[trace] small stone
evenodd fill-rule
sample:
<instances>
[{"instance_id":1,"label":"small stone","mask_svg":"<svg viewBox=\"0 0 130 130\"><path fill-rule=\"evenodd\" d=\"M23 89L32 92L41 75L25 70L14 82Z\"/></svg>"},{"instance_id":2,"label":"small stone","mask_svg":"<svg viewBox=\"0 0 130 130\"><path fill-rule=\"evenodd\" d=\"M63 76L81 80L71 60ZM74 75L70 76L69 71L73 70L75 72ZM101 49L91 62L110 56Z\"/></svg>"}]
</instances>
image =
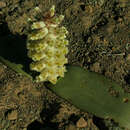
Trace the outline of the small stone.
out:
<instances>
[{"instance_id":1,"label":"small stone","mask_svg":"<svg viewBox=\"0 0 130 130\"><path fill-rule=\"evenodd\" d=\"M11 111L9 114L8 112L7 119L10 120L16 120L17 118L17 114L18 116L17 111L18 110L15 110Z\"/></svg>"},{"instance_id":2,"label":"small stone","mask_svg":"<svg viewBox=\"0 0 130 130\"><path fill-rule=\"evenodd\" d=\"M2 8L6 7L6 3L1 1L0 2L0 8Z\"/></svg>"},{"instance_id":3,"label":"small stone","mask_svg":"<svg viewBox=\"0 0 130 130\"><path fill-rule=\"evenodd\" d=\"M88 124L87 123L83 117L82 117L77 121L76 126L79 128L83 128L87 127Z\"/></svg>"}]
</instances>

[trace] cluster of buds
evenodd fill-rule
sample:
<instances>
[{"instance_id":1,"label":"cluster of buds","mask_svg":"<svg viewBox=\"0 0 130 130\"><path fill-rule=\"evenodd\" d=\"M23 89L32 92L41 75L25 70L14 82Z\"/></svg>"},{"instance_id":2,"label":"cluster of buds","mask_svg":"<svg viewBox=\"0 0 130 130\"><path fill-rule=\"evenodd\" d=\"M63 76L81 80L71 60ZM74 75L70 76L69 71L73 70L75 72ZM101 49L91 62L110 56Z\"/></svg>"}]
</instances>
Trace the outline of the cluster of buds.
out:
<instances>
[{"instance_id":1,"label":"cluster of buds","mask_svg":"<svg viewBox=\"0 0 130 130\"><path fill-rule=\"evenodd\" d=\"M63 26L60 26L60 24L64 18L64 16L62 15L58 16L60 17L55 16L55 6L53 5L51 9L47 12L43 21L33 22L31 25L31 30L29 34L28 35L27 45L28 53L28 57L32 59L34 61L30 64L30 68L31 70L39 72L39 75L35 77L37 82L45 81L49 81L54 84L57 82L57 78L60 77L64 77L64 72L66 72L66 69L64 65L65 64L67 63L67 58L65 57L68 52L68 47L67 49L68 41L66 38L66 34L68 34L68 33L67 29Z\"/></svg>"}]
</instances>

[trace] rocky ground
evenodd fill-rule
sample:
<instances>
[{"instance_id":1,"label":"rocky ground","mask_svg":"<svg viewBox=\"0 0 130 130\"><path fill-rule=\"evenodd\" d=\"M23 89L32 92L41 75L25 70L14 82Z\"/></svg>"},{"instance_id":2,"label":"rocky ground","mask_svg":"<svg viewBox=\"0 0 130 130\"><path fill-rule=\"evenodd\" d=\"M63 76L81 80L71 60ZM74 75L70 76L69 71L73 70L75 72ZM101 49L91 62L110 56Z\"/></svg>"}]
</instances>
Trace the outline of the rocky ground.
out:
<instances>
[{"instance_id":1,"label":"rocky ground","mask_svg":"<svg viewBox=\"0 0 130 130\"><path fill-rule=\"evenodd\" d=\"M54 4L56 7L56 15L62 14L66 16L62 24L67 28L69 32L68 39L70 43L69 46L69 53L67 56L70 64L77 65L101 74L117 82L128 92L130 92L130 47L129 34L130 20L128 7L129 5L128 0L57 0L41 0L37 1L29 0L0 0L0 55L12 62L23 65L23 69L27 72L31 74L28 68L30 60L27 56L26 43L26 38L29 28L29 24L27 20L30 16L33 20L35 16L37 20L41 20L43 17L45 12ZM25 76L20 75L15 72L6 65L0 62L0 130L41 130L49 126L57 130L76 130L84 128L84 130L112 130L116 129L123 130L123 128L119 128L117 124L110 120L105 120L85 112L83 112L57 96L45 87L44 83L33 83L30 79ZM33 9L37 6L41 9L41 14L36 15Z\"/></svg>"}]
</instances>

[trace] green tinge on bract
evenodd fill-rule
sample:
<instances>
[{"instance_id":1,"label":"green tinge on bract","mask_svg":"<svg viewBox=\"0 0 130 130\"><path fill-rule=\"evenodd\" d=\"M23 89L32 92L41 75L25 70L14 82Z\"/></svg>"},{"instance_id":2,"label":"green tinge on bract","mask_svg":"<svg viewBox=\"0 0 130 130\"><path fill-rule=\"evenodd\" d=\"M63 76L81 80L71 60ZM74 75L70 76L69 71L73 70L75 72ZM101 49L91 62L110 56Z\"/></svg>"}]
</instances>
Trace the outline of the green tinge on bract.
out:
<instances>
[{"instance_id":1,"label":"green tinge on bract","mask_svg":"<svg viewBox=\"0 0 130 130\"><path fill-rule=\"evenodd\" d=\"M82 110L89 112L99 117L106 118L111 118L115 120L115 121L119 123L119 125L130 129L130 94L126 93L124 93L124 90L119 85L103 76L99 74L92 72L90 72L79 67L71 66L70 65L67 69L67 74L66 72L64 78L59 79L59 80L55 86L50 88L53 90L53 91L63 98L64 98ZM128 98L128 102L123 101Z\"/></svg>"}]
</instances>

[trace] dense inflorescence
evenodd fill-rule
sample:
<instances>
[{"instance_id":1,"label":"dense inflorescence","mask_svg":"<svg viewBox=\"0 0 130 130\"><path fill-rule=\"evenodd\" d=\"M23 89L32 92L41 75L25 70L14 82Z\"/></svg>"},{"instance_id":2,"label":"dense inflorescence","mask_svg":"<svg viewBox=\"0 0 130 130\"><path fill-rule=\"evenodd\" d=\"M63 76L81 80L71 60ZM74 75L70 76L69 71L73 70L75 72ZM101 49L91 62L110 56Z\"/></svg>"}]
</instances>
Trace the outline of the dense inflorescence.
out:
<instances>
[{"instance_id":1,"label":"dense inflorescence","mask_svg":"<svg viewBox=\"0 0 130 130\"><path fill-rule=\"evenodd\" d=\"M55 6L53 5L51 9L47 12L45 17L43 21L33 22L31 25L31 33L28 34L27 47L28 51L28 55L33 61L30 65L30 69L41 73L37 76L36 75L36 80L37 82L44 81L49 81L54 84L57 82L57 78L60 77L64 77L64 72L66 72L66 70L64 64L68 63L67 62L67 58L65 57L68 52L68 47L67 49L68 41L67 39L66 41L66 34L68 34L68 32L64 26L60 26L60 24L64 18L64 16L62 15L58 16L60 17L55 16Z\"/></svg>"}]
</instances>

